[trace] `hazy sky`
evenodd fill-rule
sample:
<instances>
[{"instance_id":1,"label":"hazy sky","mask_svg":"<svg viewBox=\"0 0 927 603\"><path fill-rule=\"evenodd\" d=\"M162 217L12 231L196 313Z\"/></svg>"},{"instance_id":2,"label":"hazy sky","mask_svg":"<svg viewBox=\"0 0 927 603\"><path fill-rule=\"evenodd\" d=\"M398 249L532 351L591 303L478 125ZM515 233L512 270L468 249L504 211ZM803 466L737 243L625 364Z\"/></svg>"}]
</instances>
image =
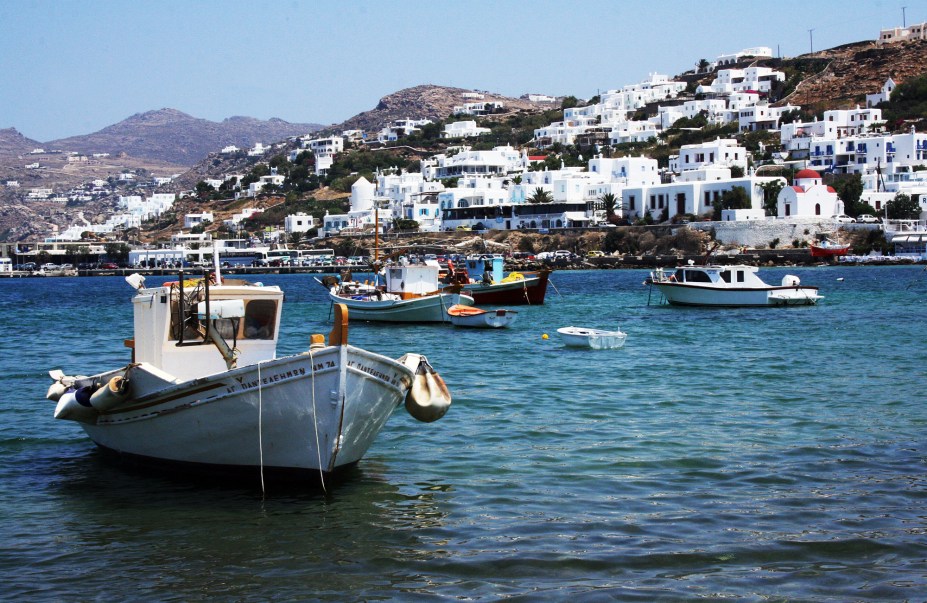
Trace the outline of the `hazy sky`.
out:
<instances>
[{"instance_id":1,"label":"hazy sky","mask_svg":"<svg viewBox=\"0 0 927 603\"><path fill-rule=\"evenodd\" d=\"M761 3L727 0L650 1L476 0L283 1L115 0L7 0L0 3L0 128L12 127L40 142L93 132L137 113L168 107L214 121L237 115L326 124L336 123L375 107L380 97L413 85L432 84L481 89L515 97L528 92L588 98L598 92L641 81L652 71L672 76L692 68L698 60L754 46L767 46L787 57L830 47L877 37L880 28L927 21L927 0L779 0Z\"/></svg>"}]
</instances>

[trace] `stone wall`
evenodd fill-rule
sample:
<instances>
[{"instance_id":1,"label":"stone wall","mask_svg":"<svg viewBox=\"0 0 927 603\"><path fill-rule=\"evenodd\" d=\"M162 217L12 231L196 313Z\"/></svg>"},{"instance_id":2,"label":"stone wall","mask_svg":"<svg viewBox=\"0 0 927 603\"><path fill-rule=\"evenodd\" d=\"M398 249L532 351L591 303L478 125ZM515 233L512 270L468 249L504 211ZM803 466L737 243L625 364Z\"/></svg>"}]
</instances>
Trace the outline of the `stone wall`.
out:
<instances>
[{"instance_id":1,"label":"stone wall","mask_svg":"<svg viewBox=\"0 0 927 603\"><path fill-rule=\"evenodd\" d=\"M736 245L754 248L767 248L772 240L779 239L778 247L791 247L793 240L812 242L819 239L818 234L832 234L838 227L832 220L793 217L788 219L771 219L760 221L753 220L749 221L693 222L688 225L692 229L714 233L715 239L725 245ZM840 224L839 227L848 229L877 228L879 225L857 224Z\"/></svg>"}]
</instances>

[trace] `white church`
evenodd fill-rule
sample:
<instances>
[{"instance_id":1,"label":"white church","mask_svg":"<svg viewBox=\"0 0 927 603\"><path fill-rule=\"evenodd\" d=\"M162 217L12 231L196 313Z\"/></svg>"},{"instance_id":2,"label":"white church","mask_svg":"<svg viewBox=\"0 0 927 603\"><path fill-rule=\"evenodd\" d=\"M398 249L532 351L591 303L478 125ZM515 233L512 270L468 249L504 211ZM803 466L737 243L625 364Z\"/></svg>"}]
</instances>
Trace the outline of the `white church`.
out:
<instances>
[{"instance_id":1,"label":"white church","mask_svg":"<svg viewBox=\"0 0 927 603\"><path fill-rule=\"evenodd\" d=\"M824 184L819 173L810 169L803 169L796 173L793 186L784 187L779 193L777 200L777 214L779 218L800 217L829 217L844 213L844 203L839 198L835 189Z\"/></svg>"}]
</instances>

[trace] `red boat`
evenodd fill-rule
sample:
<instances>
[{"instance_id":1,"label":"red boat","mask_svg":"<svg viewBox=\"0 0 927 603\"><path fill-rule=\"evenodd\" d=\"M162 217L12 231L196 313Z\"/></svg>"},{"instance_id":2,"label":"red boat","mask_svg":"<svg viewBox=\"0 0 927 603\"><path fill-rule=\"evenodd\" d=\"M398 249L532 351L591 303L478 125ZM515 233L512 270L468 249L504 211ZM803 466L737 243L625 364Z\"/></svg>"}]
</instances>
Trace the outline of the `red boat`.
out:
<instances>
[{"instance_id":1,"label":"red boat","mask_svg":"<svg viewBox=\"0 0 927 603\"><path fill-rule=\"evenodd\" d=\"M551 269L544 269L534 272L512 272L503 277L502 269L503 261L501 257L488 257L490 258L468 259L463 265L455 267L454 262L449 262L446 282L463 287L463 293L472 297L476 305L543 305ZM473 279L471 275L480 275Z\"/></svg>"},{"instance_id":2,"label":"red boat","mask_svg":"<svg viewBox=\"0 0 927 603\"><path fill-rule=\"evenodd\" d=\"M829 240L825 240L820 243L810 245L811 257L832 257L846 255L848 252L850 245L842 245Z\"/></svg>"},{"instance_id":3,"label":"red boat","mask_svg":"<svg viewBox=\"0 0 927 603\"><path fill-rule=\"evenodd\" d=\"M463 292L473 298L476 305L540 305L544 303L550 270L542 270L537 272L529 272L523 273L513 272L500 282L485 283L481 282L474 282L463 286Z\"/></svg>"}]
</instances>

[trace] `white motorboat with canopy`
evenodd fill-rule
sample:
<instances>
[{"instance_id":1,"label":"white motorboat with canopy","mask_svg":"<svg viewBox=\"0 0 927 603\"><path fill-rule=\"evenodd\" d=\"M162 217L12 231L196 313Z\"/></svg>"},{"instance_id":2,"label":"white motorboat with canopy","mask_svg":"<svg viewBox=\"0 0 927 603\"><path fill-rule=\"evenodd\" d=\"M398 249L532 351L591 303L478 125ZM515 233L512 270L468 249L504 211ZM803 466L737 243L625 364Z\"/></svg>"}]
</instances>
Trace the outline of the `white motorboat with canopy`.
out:
<instances>
[{"instance_id":1,"label":"white motorboat with canopy","mask_svg":"<svg viewBox=\"0 0 927 603\"><path fill-rule=\"evenodd\" d=\"M397 360L348 345L348 312L343 305L336 306L335 325L326 344L323 335L313 335L307 352L277 358L276 347L280 330L283 292L280 288L230 280L211 284L208 277L187 281L181 271L180 281L149 288L137 273L126 278L134 287L134 339L125 341L134 354L130 364L91 376L66 376L61 370L50 371L53 382L46 397L57 402L55 418L77 421L100 448L137 460L162 462L198 468L244 470L282 474L308 472L326 474L361 460L394 409L403 402L413 417L428 422L442 417L451 402L450 392L422 355L408 354Z\"/></svg>"},{"instance_id":2,"label":"white motorboat with canopy","mask_svg":"<svg viewBox=\"0 0 927 603\"><path fill-rule=\"evenodd\" d=\"M785 274L780 285L768 285L757 275L758 267L748 265L733 265L729 266L713 265L698 266L690 265L678 267L673 271L665 271L660 268L652 272L645 283L657 288L670 305L735 307L811 305L824 298L818 294L818 287L801 286L799 277Z\"/></svg>"}]
</instances>

